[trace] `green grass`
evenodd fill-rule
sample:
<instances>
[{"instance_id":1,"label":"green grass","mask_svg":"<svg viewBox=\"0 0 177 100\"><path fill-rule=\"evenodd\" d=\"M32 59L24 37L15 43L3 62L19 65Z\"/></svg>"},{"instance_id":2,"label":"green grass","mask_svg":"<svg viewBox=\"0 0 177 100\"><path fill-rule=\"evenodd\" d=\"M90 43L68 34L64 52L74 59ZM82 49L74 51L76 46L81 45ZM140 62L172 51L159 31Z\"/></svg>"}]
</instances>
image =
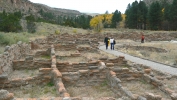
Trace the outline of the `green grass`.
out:
<instances>
[{"instance_id":1,"label":"green grass","mask_svg":"<svg viewBox=\"0 0 177 100\"><path fill-rule=\"evenodd\" d=\"M41 58L48 59L52 58L49 56L51 55L42 55Z\"/></svg>"},{"instance_id":2,"label":"green grass","mask_svg":"<svg viewBox=\"0 0 177 100\"><path fill-rule=\"evenodd\" d=\"M27 69L24 71L27 73L29 73L29 70Z\"/></svg>"},{"instance_id":3,"label":"green grass","mask_svg":"<svg viewBox=\"0 0 177 100\"><path fill-rule=\"evenodd\" d=\"M33 36L28 33L6 33L0 32L0 45L10 45L15 44L19 41L25 42L29 42L29 37Z\"/></svg>"},{"instance_id":4,"label":"green grass","mask_svg":"<svg viewBox=\"0 0 177 100\"><path fill-rule=\"evenodd\" d=\"M143 84L148 84L145 80L141 79L140 82Z\"/></svg>"},{"instance_id":5,"label":"green grass","mask_svg":"<svg viewBox=\"0 0 177 100\"><path fill-rule=\"evenodd\" d=\"M50 82L46 84L48 85L46 86L50 87L54 86L54 83Z\"/></svg>"},{"instance_id":6,"label":"green grass","mask_svg":"<svg viewBox=\"0 0 177 100\"><path fill-rule=\"evenodd\" d=\"M101 87L108 86L107 81L105 81L100 84Z\"/></svg>"}]
</instances>

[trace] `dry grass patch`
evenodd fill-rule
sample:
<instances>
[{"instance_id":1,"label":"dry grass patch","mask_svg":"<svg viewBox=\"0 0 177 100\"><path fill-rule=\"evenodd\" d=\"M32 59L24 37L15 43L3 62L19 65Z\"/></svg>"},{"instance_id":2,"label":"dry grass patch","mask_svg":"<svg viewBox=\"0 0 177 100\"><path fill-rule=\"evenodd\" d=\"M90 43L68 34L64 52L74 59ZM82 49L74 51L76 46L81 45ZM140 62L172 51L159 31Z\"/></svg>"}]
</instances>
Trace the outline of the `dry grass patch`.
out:
<instances>
[{"instance_id":1,"label":"dry grass patch","mask_svg":"<svg viewBox=\"0 0 177 100\"><path fill-rule=\"evenodd\" d=\"M71 50L69 51L56 51L56 55L61 56L71 56L71 54L78 53L78 51L76 50Z\"/></svg>"},{"instance_id":2,"label":"dry grass patch","mask_svg":"<svg viewBox=\"0 0 177 100\"><path fill-rule=\"evenodd\" d=\"M159 91L158 87L156 87L152 85L151 85L145 81L143 80L139 80L141 81L127 81L129 82L125 81L127 82L122 82L122 86L133 93L133 94L144 95L144 93L152 93L156 95L160 95L164 98L169 99L171 98L166 94L160 90Z\"/></svg>"},{"instance_id":3,"label":"dry grass patch","mask_svg":"<svg viewBox=\"0 0 177 100\"><path fill-rule=\"evenodd\" d=\"M64 26L57 25L48 23L40 22L38 23L36 23L37 29L36 28L36 33L41 34L52 34L50 33L54 34L56 30L61 34L66 33L72 34L85 33L83 34L88 33L88 30L86 30L79 28L75 28Z\"/></svg>"},{"instance_id":4,"label":"dry grass patch","mask_svg":"<svg viewBox=\"0 0 177 100\"><path fill-rule=\"evenodd\" d=\"M163 82L167 88L169 88L174 91L177 92L177 79L175 78L170 79L168 80L169 79L165 79L161 82Z\"/></svg>"},{"instance_id":5,"label":"dry grass patch","mask_svg":"<svg viewBox=\"0 0 177 100\"><path fill-rule=\"evenodd\" d=\"M11 73L9 74L8 79L22 78L32 77L36 76L39 72L36 68L36 70L30 70L27 69L23 70L15 70Z\"/></svg>"},{"instance_id":6,"label":"dry grass patch","mask_svg":"<svg viewBox=\"0 0 177 100\"><path fill-rule=\"evenodd\" d=\"M23 86L17 88L17 87L6 89L7 90L12 93L14 93L14 96L17 98L42 98L53 97L57 97L56 89L55 88L53 84L52 86L49 82L48 84L43 84L37 85L35 84Z\"/></svg>"},{"instance_id":7,"label":"dry grass patch","mask_svg":"<svg viewBox=\"0 0 177 100\"><path fill-rule=\"evenodd\" d=\"M78 87L68 87L66 88L69 93L71 97L87 97L94 98L94 100L95 100L102 97L116 97L116 93L115 95L111 90L109 86L108 88L108 85L104 85L100 84L101 85L93 86Z\"/></svg>"},{"instance_id":8,"label":"dry grass patch","mask_svg":"<svg viewBox=\"0 0 177 100\"><path fill-rule=\"evenodd\" d=\"M103 51L99 51L101 55L100 57L102 57L112 58L116 58L118 57L112 54L110 54L108 53Z\"/></svg>"},{"instance_id":9,"label":"dry grass patch","mask_svg":"<svg viewBox=\"0 0 177 100\"><path fill-rule=\"evenodd\" d=\"M82 57L83 56L89 59L99 60L99 59L104 57L109 58L116 58L118 57L112 54L110 54L106 52L99 50L99 52L88 52L82 53Z\"/></svg>"},{"instance_id":10,"label":"dry grass patch","mask_svg":"<svg viewBox=\"0 0 177 100\"><path fill-rule=\"evenodd\" d=\"M88 44L83 44L81 45L76 46L78 47L90 47L90 45Z\"/></svg>"},{"instance_id":11,"label":"dry grass patch","mask_svg":"<svg viewBox=\"0 0 177 100\"><path fill-rule=\"evenodd\" d=\"M143 46L152 47L159 48L167 50L167 52L165 53L156 52L152 52L148 50L135 50L124 48L120 48L117 46L116 48L120 50L122 52L127 53L131 55L141 57L147 59L148 59L159 62L170 65L174 65L175 63L177 66L177 53L176 49L177 47L177 43L168 42L164 42L162 41L160 42L151 42L147 43L149 42L145 43L131 43L130 46Z\"/></svg>"},{"instance_id":12,"label":"dry grass patch","mask_svg":"<svg viewBox=\"0 0 177 100\"><path fill-rule=\"evenodd\" d=\"M0 46L0 54L2 54L3 53L5 48L3 47L5 46Z\"/></svg>"},{"instance_id":13,"label":"dry grass patch","mask_svg":"<svg viewBox=\"0 0 177 100\"><path fill-rule=\"evenodd\" d=\"M176 52L177 45L176 43L166 42L160 42L156 43L151 43L141 44L145 46L150 46L164 49L168 51L167 53L157 53L155 52L151 53L153 52L148 52L148 51L146 52L150 55L149 56L148 58L152 59L152 60L160 62L171 65L175 64L177 59L177 50Z\"/></svg>"},{"instance_id":14,"label":"dry grass patch","mask_svg":"<svg viewBox=\"0 0 177 100\"><path fill-rule=\"evenodd\" d=\"M62 62L68 62L72 63L76 62L80 63L78 62L89 62L87 61L89 60L84 57L57 57L57 61Z\"/></svg>"}]
</instances>

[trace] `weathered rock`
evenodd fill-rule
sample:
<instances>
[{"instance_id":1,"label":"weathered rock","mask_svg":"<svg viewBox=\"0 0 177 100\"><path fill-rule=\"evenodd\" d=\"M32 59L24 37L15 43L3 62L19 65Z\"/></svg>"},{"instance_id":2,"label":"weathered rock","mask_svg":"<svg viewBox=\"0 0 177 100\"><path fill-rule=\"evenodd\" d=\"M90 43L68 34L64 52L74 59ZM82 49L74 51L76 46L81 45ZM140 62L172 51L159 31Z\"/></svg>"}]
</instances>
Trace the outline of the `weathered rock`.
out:
<instances>
[{"instance_id":1,"label":"weathered rock","mask_svg":"<svg viewBox=\"0 0 177 100\"><path fill-rule=\"evenodd\" d=\"M7 52L9 50L10 46L6 46L4 52Z\"/></svg>"},{"instance_id":2,"label":"weathered rock","mask_svg":"<svg viewBox=\"0 0 177 100\"><path fill-rule=\"evenodd\" d=\"M10 93L6 90L2 90L4 89L0 90L0 100L12 100L14 98L14 94Z\"/></svg>"},{"instance_id":3,"label":"weathered rock","mask_svg":"<svg viewBox=\"0 0 177 100\"><path fill-rule=\"evenodd\" d=\"M172 93L172 95L170 96L172 100L177 100L177 93Z\"/></svg>"},{"instance_id":4,"label":"weathered rock","mask_svg":"<svg viewBox=\"0 0 177 100\"><path fill-rule=\"evenodd\" d=\"M33 60L33 56L26 56L25 60Z\"/></svg>"}]
</instances>

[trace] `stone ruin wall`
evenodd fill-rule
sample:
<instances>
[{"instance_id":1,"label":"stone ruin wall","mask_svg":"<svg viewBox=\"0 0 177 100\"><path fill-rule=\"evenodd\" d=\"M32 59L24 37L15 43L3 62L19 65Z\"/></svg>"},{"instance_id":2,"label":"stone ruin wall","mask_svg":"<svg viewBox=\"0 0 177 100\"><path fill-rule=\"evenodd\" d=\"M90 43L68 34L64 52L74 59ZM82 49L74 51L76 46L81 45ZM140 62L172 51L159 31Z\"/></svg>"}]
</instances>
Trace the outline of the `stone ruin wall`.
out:
<instances>
[{"instance_id":1,"label":"stone ruin wall","mask_svg":"<svg viewBox=\"0 0 177 100\"><path fill-rule=\"evenodd\" d=\"M18 60L26 56L26 54L30 53L31 52L30 47L30 45L25 43L19 42L16 44L11 45L13 46L7 46L6 45L5 50L3 54L0 54L0 75L3 74L8 74L12 72L12 61L14 60Z\"/></svg>"},{"instance_id":2,"label":"stone ruin wall","mask_svg":"<svg viewBox=\"0 0 177 100\"><path fill-rule=\"evenodd\" d=\"M136 67L133 65L128 65L126 60L121 56L117 58L113 59L109 59L103 58L97 61L92 61L88 63L72 63L64 62L66 63L57 62L55 54L54 46L50 47L51 51L51 61L47 61L50 63L47 63L46 67L42 66L44 68L40 68L41 61L39 64L36 61L35 63L30 60L24 59L26 60L21 60L25 55L30 53L30 47L29 45L20 43L21 44L17 44L13 47L6 47L9 49L6 49L3 55L8 51L9 51L9 56L7 56L6 60L8 60L7 58L12 56L12 57L8 62L4 61L2 62L6 63L11 62L9 69L12 69L12 60L14 64L13 68L18 69L23 69L27 67L32 68L30 67L37 66L38 66L39 70L39 74L33 77L29 77L24 79L19 78L17 79L8 80L7 76L5 75L1 75L0 79L1 79L0 83L1 83L0 87L17 87L22 85L31 84L35 82L36 83L48 82L52 80L55 85L58 95L59 96L54 99L63 100L82 100L79 98L71 97L68 93L65 88L65 85L83 86L88 85L84 84L85 81L89 81L85 83L93 84L104 81L105 79L110 81L109 82L109 86L111 86L111 88L115 93L120 94L127 96L132 100L161 100L162 96L151 94L153 93L147 93L143 96L136 94L130 93L132 92L128 90L121 85L121 81L130 80L135 80L139 78L143 78L145 80L149 83L155 86L169 95L173 99L171 100L175 100L177 99L177 95L174 91L164 87L162 83L156 78L151 76L150 74L151 70L150 67L144 66L143 65L140 67L144 67L144 70L138 71L132 71L128 69L130 68L116 68L113 66L125 66L125 65L133 67ZM7 93L7 91L0 90L0 94L5 95L3 100L10 100L13 98L13 94L9 93ZM34 42L37 44L42 44L42 42L37 41L39 42ZM49 47L50 42L49 44L45 45L45 47ZM35 64L34 65L28 66L26 66L31 64ZM121 90L121 93L116 92ZM49 98L45 100L50 100ZM31 47L33 46L31 43ZM41 48L45 48L43 47L41 46ZM21 99L16 99L19 100Z\"/></svg>"}]
</instances>

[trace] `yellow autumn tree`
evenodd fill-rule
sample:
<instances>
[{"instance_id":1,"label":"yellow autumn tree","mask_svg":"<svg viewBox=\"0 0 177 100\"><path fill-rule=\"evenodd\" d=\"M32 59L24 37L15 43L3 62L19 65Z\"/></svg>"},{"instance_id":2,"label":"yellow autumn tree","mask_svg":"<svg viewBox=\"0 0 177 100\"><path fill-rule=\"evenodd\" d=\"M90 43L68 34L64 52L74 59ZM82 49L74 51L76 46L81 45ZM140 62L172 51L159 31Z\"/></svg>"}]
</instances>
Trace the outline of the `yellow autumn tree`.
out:
<instances>
[{"instance_id":1,"label":"yellow autumn tree","mask_svg":"<svg viewBox=\"0 0 177 100\"><path fill-rule=\"evenodd\" d=\"M98 15L92 18L90 22L90 26L96 30L97 32L101 32L101 31L103 28L105 24L111 24L112 14L104 14L102 15Z\"/></svg>"},{"instance_id":2,"label":"yellow autumn tree","mask_svg":"<svg viewBox=\"0 0 177 100\"><path fill-rule=\"evenodd\" d=\"M120 15L122 16L122 21L120 21L119 27L122 28L124 28L125 24L125 19L126 15L124 14Z\"/></svg>"},{"instance_id":3,"label":"yellow autumn tree","mask_svg":"<svg viewBox=\"0 0 177 100\"><path fill-rule=\"evenodd\" d=\"M110 27L110 26L112 22L111 22L113 14L104 14L105 18L104 22L104 26L109 27Z\"/></svg>"}]
</instances>

